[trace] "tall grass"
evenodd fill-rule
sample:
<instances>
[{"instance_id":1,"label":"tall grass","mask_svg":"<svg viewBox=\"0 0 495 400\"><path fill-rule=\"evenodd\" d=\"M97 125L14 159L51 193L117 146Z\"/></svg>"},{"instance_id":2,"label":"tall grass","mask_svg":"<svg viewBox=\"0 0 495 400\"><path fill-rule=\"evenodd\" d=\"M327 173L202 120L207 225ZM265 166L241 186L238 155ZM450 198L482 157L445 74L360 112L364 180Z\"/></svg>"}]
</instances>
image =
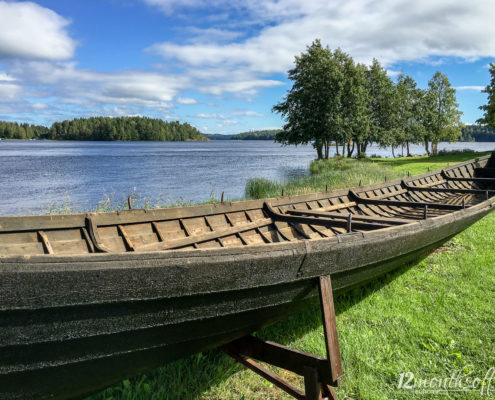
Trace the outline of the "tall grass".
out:
<instances>
[{"instance_id":1,"label":"tall grass","mask_svg":"<svg viewBox=\"0 0 495 400\"><path fill-rule=\"evenodd\" d=\"M257 178L251 179L247 182L245 191L247 198L256 199L280 196L283 188L286 195L292 195L309 193L325 190L327 187L333 189L357 186L360 182L364 185L402 177L405 174L395 170L390 166L378 162L370 161L362 161L353 159L341 158L335 158L328 160L318 160L312 161L309 167L310 175L290 179L285 183L271 181L263 178Z\"/></svg>"}]
</instances>

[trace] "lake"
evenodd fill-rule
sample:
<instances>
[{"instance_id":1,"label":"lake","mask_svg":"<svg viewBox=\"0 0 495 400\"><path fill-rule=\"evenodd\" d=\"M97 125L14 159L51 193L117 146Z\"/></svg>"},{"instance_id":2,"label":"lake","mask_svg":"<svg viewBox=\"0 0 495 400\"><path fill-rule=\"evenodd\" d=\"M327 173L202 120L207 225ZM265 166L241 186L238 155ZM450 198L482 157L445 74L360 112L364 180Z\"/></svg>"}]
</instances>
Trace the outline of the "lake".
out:
<instances>
[{"instance_id":1,"label":"lake","mask_svg":"<svg viewBox=\"0 0 495 400\"><path fill-rule=\"evenodd\" d=\"M112 196L119 201L125 199L132 191L140 196L173 201L181 198L186 201L206 201L213 195L218 199L223 191L226 199L237 199L243 197L245 184L249 178L258 177L282 181L287 180L290 176L306 174L311 160L315 158L315 152L311 146L285 146L269 141L156 142L6 141L0 142L0 177L2 185L2 195L0 201L0 215L17 215L43 212L52 204L66 200L82 209L92 208L107 195ZM481 151L494 150L495 143L454 143L441 143L438 149L471 149ZM391 155L390 150L372 146L367 153L387 157ZM421 146L412 146L412 153L417 154L425 153Z\"/></svg>"}]
</instances>

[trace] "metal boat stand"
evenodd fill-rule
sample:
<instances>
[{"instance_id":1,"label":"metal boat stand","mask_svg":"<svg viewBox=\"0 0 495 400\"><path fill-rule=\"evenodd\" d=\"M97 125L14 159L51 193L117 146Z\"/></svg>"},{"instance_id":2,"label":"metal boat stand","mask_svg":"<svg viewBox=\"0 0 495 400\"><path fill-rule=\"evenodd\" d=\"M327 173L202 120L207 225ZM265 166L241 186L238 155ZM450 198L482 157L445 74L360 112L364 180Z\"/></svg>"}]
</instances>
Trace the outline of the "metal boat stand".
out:
<instances>
[{"instance_id":1,"label":"metal boat stand","mask_svg":"<svg viewBox=\"0 0 495 400\"><path fill-rule=\"evenodd\" d=\"M291 349L279 344L262 340L251 335L246 336L222 346L221 350L242 364L298 400L338 400L333 388L339 385L339 378L343 375L337 332L333 296L330 276L319 277L319 285L320 303L322 315L327 358L320 357L307 353ZM264 362L292 372L304 377L305 392L301 391L255 361L256 360Z\"/></svg>"}]
</instances>

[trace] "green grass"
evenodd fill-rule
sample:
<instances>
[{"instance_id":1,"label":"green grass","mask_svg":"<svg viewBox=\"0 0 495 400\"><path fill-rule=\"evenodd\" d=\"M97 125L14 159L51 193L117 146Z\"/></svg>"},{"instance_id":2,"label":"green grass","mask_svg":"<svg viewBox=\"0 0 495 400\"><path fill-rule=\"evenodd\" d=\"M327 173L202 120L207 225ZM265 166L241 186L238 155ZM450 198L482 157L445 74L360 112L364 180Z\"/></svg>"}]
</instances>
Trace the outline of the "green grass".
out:
<instances>
[{"instance_id":1,"label":"green grass","mask_svg":"<svg viewBox=\"0 0 495 400\"><path fill-rule=\"evenodd\" d=\"M306 176L294 178L284 183L270 181L263 178L257 178L251 179L247 182L245 191L246 197L256 199L270 197L280 196L283 188L286 195L291 195L309 193L317 191L324 191L326 187L334 189L358 185L360 181L363 185L371 183L380 182L386 179L390 180L404 176L404 173L394 170L391 166L382 164L380 159L376 162L372 160L368 162L358 161L354 159L336 158L335 159L315 161L311 162L310 167L310 174Z\"/></svg>"},{"instance_id":2,"label":"green grass","mask_svg":"<svg viewBox=\"0 0 495 400\"><path fill-rule=\"evenodd\" d=\"M494 267L495 263L495 214L491 214L454 238L426 258L410 266L406 266L367 285L336 298L337 324L345 374L337 391L340 399L474 399L495 397L495 381L492 387L492 396L481 396L480 392L436 394L423 394L396 387L401 373L413 372L419 379L446 378L459 371L482 379L490 367L495 367L495 313L494 309L495 281ZM287 395L216 350L212 350L180 360L92 396L90 400L161 400L170 399L193 400L220 400L291 399ZM319 308L312 308L259 332L258 336L320 355L325 354ZM371 163L397 169L400 174L408 169L423 173L429 166L436 168L474 157L455 154L441 157L387 160L377 159ZM291 374L274 368L292 383L302 385L301 379ZM327 166L316 165L319 172L326 170Z\"/></svg>"},{"instance_id":3,"label":"green grass","mask_svg":"<svg viewBox=\"0 0 495 400\"><path fill-rule=\"evenodd\" d=\"M247 198L257 199L280 196L283 188L285 195L291 195L308 193L325 190L327 186L333 189L357 186L361 181L362 185L405 177L408 172L412 175L418 174L443 167L482 156L490 153L479 153L471 151L458 151L432 157L424 156L398 158L394 159L372 158L361 160L342 158L336 158L328 160L312 161L309 167L310 175L291 179L284 183L272 181L262 178L253 178L247 182L245 192Z\"/></svg>"},{"instance_id":4,"label":"green grass","mask_svg":"<svg viewBox=\"0 0 495 400\"><path fill-rule=\"evenodd\" d=\"M490 154L489 152L484 153L480 153L469 150L464 150L462 151L456 151L441 153L436 156L429 156L405 157L393 159L389 159L371 158L370 161L379 163L380 165L393 167L393 169L399 172L407 174L408 170L412 176L429 171L427 169L433 170L443 168L447 166Z\"/></svg>"}]
</instances>

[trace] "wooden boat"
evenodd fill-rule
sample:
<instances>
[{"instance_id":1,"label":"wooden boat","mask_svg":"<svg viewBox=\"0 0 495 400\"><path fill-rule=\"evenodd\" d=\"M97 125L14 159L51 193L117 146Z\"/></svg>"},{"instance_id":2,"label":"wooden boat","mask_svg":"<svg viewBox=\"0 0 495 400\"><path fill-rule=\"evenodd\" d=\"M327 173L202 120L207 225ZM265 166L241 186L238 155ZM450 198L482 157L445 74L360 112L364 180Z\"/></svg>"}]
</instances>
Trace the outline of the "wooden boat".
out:
<instances>
[{"instance_id":1,"label":"wooden boat","mask_svg":"<svg viewBox=\"0 0 495 400\"><path fill-rule=\"evenodd\" d=\"M331 274L334 291L338 292L363 283L431 251L491 211L495 202L495 154L407 179L348 189L289 197L156 210L134 210L96 214L0 217L0 399L64 399L81 398L120 380L189 354L220 345L259 329L305 307L317 299L316 281L319 276Z\"/></svg>"}]
</instances>

